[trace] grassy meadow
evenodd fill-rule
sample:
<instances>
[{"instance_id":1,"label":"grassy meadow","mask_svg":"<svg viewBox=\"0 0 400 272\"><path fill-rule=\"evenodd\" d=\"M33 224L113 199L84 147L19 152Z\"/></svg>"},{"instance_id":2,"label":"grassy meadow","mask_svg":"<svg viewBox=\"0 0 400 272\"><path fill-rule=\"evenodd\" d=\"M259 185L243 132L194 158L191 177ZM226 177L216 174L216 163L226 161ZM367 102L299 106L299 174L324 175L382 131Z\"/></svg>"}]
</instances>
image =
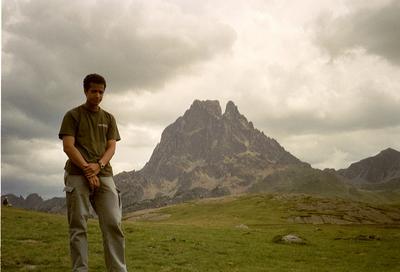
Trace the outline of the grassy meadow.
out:
<instances>
[{"instance_id":1,"label":"grassy meadow","mask_svg":"<svg viewBox=\"0 0 400 272\"><path fill-rule=\"evenodd\" d=\"M123 226L126 237L126 256L129 271L324 271L400 271L400 225L333 225L293 224L287 223L286 216L296 212L284 201L275 200L268 195L252 195L246 196L190 202L154 210L142 211L126 215ZM70 271L70 262L68 244L68 230L65 216L35 212L2 206L1 215L1 271ZM90 271L105 271L101 235L98 223L92 218L89 222L89 261ZM275 236L287 234L295 234L307 240L305 245L274 243Z\"/></svg>"}]
</instances>

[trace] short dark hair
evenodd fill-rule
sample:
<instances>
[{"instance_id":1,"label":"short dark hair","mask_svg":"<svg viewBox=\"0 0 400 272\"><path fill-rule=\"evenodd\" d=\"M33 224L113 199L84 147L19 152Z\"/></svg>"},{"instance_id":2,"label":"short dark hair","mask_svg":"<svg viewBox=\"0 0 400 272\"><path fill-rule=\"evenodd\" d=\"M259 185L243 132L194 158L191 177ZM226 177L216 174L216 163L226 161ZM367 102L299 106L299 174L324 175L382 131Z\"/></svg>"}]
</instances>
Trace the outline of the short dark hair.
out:
<instances>
[{"instance_id":1,"label":"short dark hair","mask_svg":"<svg viewBox=\"0 0 400 272\"><path fill-rule=\"evenodd\" d=\"M93 73L95 74L90 74L85 77L83 83L84 90L87 91L90 87L90 83L101 84L105 85L104 86L105 89L106 87L106 82L103 76Z\"/></svg>"}]
</instances>

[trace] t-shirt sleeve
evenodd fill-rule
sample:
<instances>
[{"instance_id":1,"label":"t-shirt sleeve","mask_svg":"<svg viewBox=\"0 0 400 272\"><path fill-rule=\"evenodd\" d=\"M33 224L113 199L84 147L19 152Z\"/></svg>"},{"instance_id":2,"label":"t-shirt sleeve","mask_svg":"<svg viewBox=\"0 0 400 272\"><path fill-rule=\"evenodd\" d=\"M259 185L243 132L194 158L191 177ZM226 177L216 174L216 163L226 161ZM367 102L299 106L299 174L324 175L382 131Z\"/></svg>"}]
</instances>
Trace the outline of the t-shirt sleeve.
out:
<instances>
[{"instance_id":1,"label":"t-shirt sleeve","mask_svg":"<svg viewBox=\"0 0 400 272\"><path fill-rule=\"evenodd\" d=\"M76 131L78 123L77 119L75 118L74 117L71 111L70 111L68 112L67 112L63 119L60 130L58 135L59 137L59 139L61 139L66 135L71 136L75 136Z\"/></svg>"},{"instance_id":2,"label":"t-shirt sleeve","mask_svg":"<svg viewBox=\"0 0 400 272\"><path fill-rule=\"evenodd\" d=\"M111 118L110 123L107 133L107 140L114 140L118 141L121 140L118 129L115 118L111 115L110 114Z\"/></svg>"}]
</instances>

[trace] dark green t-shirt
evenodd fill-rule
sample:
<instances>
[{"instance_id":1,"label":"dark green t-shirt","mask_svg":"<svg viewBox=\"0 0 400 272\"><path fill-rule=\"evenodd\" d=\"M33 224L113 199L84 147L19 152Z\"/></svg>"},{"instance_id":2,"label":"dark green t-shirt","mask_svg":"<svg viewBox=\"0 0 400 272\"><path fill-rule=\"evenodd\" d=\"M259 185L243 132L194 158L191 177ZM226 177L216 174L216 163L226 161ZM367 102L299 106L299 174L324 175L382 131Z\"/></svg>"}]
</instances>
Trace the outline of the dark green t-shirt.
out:
<instances>
[{"instance_id":1,"label":"dark green t-shirt","mask_svg":"<svg viewBox=\"0 0 400 272\"><path fill-rule=\"evenodd\" d=\"M84 104L67 112L63 119L59 134L60 140L64 135L75 136L75 146L79 151L88 163L97 163L104 153L106 149L108 140L114 140L119 141L120 137L115 119L111 114L101 109L97 112L93 112L87 109ZM71 161L68 159L65 166L65 170L72 175L84 175L83 171ZM100 176L112 176L113 174L111 166L109 162L99 173Z\"/></svg>"}]
</instances>

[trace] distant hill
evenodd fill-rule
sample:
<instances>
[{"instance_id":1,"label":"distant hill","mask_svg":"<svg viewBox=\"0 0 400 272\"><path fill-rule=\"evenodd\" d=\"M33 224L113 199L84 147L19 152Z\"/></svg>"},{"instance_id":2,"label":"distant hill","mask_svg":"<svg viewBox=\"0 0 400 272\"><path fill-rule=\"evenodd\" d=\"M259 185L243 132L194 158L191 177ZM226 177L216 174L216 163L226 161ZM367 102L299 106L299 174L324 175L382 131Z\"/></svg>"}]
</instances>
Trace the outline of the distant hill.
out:
<instances>
[{"instance_id":1,"label":"distant hill","mask_svg":"<svg viewBox=\"0 0 400 272\"><path fill-rule=\"evenodd\" d=\"M1 202L6 196L9 202L13 207L26 209L40 211L56 213L66 213L66 202L65 198L61 197L55 197L51 199L47 200L43 200L38 194L34 193L29 195L25 199L23 196L18 197L12 194L2 195L1 198Z\"/></svg>"},{"instance_id":2,"label":"distant hill","mask_svg":"<svg viewBox=\"0 0 400 272\"><path fill-rule=\"evenodd\" d=\"M353 183L359 184L366 183L382 183L389 182L400 178L400 152L397 151L391 148L389 148L382 151L375 156L364 159L358 162L353 163L346 169L338 170L338 173L349 180Z\"/></svg>"},{"instance_id":3,"label":"distant hill","mask_svg":"<svg viewBox=\"0 0 400 272\"><path fill-rule=\"evenodd\" d=\"M346 169L337 170L337 174L339 178L363 191L372 192L384 199L396 202L396 201L400 201L400 152L391 148L387 148L376 155L359 161L352 164Z\"/></svg>"}]
</instances>

